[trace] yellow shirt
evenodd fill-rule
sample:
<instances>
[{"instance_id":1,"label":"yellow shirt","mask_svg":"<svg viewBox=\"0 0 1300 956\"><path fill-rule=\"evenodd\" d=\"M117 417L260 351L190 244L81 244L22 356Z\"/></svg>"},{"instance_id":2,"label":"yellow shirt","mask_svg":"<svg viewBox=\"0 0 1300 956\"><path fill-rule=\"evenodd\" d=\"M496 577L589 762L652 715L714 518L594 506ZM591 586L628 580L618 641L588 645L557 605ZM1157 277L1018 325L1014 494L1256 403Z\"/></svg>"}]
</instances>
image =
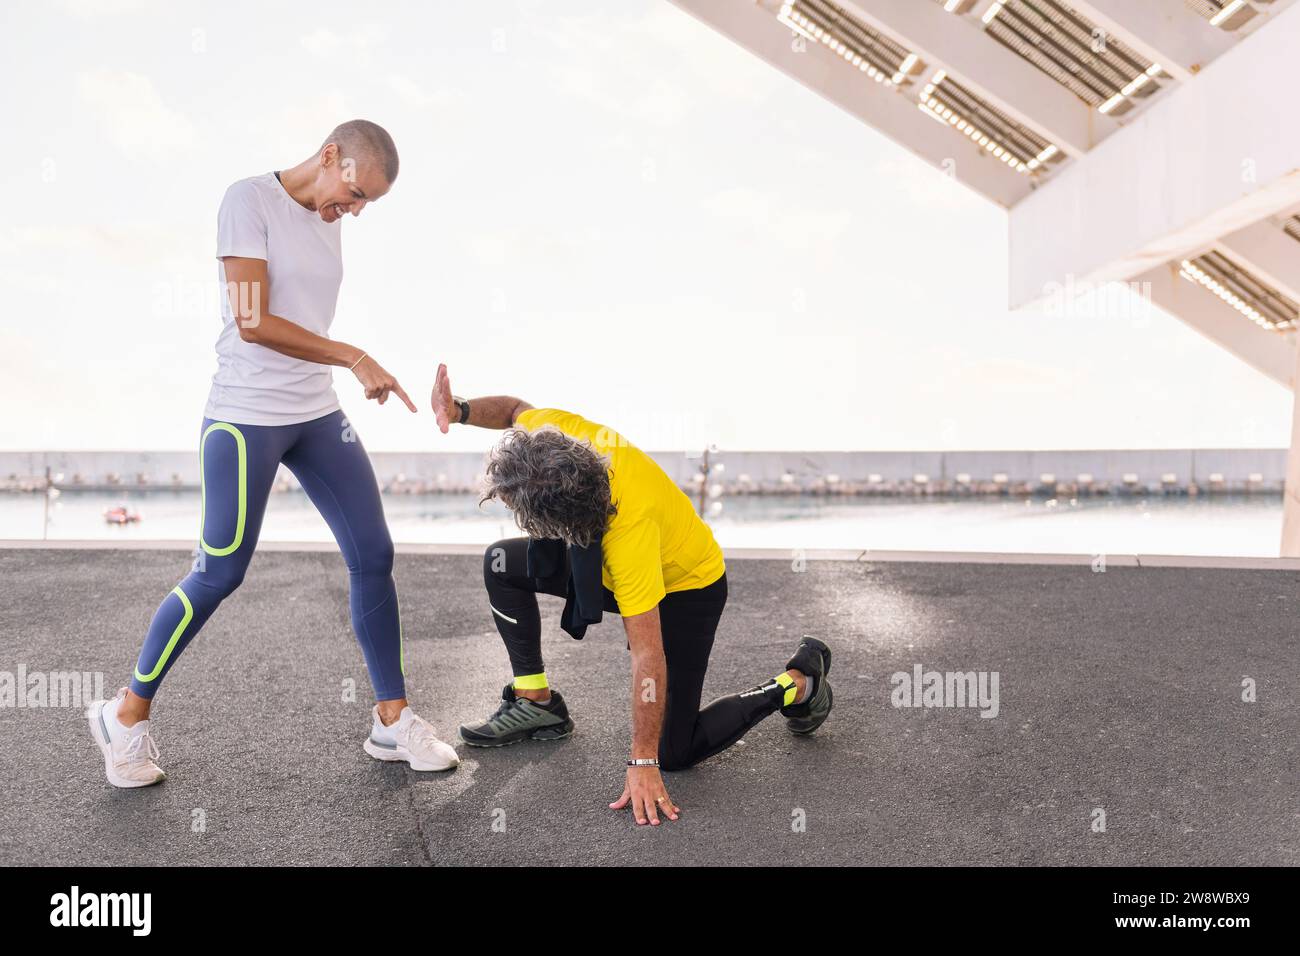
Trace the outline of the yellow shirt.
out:
<instances>
[{"instance_id":1,"label":"yellow shirt","mask_svg":"<svg viewBox=\"0 0 1300 956\"><path fill-rule=\"evenodd\" d=\"M622 616L633 616L655 608L667 593L706 587L719 579L725 570L722 552L707 524L698 515L692 503L655 461L610 428L587 420L576 414L557 409L530 409L518 415L517 424L531 431L550 424L569 436L589 441L597 453L608 457L612 501L619 512L610 518L602 542L604 586L613 591Z\"/></svg>"}]
</instances>

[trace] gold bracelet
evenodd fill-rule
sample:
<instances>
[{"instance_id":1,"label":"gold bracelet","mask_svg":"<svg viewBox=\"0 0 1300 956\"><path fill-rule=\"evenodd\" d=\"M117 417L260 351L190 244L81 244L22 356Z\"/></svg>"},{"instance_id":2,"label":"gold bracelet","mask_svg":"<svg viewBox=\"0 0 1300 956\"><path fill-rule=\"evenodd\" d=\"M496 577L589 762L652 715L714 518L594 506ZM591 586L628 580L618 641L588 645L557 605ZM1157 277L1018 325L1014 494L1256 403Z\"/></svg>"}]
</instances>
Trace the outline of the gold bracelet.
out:
<instances>
[{"instance_id":1,"label":"gold bracelet","mask_svg":"<svg viewBox=\"0 0 1300 956\"><path fill-rule=\"evenodd\" d=\"M363 360L367 357L367 353L363 352L362 356L349 368L350 371L354 370L360 363Z\"/></svg>"}]
</instances>

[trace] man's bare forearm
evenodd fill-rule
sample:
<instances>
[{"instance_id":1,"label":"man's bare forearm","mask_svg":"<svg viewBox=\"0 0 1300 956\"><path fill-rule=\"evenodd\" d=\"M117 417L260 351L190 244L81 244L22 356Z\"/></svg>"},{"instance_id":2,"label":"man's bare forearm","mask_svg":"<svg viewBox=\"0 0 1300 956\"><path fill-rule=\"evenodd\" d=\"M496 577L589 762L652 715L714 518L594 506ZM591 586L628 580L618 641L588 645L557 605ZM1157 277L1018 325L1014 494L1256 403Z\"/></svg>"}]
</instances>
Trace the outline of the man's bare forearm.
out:
<instances>
[{"instance_id":1,"label":"man's bare forearm","mask_svg":"<svg viewBox=\"0 0 1300 956\"><path fill-rule=\"evenodd\" d=\"M508 396L489 396L468 399L470 414L466 422L460 422L460 406L454 403L449 410L450 421L484 428L501 430L513 427L520 413L533 407L519 398Z\"/></svg>"},{"instance_id":2,"label":"man's bare forearm","mask_svg":"<svg viewBox=\"0 0 1300 956\"><path fill-rule=\"evenodd\" d=\"M666 692L666 661L663 649L658 607L648 612L624 619L632 656L632 758L654 758L658 756L665 707L664 700Z\"/></svg>"}]
</instances>

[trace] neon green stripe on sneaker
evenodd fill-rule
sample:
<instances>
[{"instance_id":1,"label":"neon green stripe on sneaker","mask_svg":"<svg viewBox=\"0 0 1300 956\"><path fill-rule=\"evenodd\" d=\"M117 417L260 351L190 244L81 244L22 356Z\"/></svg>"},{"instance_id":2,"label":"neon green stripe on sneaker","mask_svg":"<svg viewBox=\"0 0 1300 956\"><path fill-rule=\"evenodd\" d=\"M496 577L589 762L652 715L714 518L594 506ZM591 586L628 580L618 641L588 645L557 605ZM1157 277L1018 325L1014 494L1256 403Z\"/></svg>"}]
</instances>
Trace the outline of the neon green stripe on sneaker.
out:
<instances>
[{"instance_id":1,"label":"neon green stripe on sneaker","mask_svg":"<svg viewBox=\"0 0 1300 956\"><path fill-rule=\"evenodd\" d=\"M138 666L135 671L135 678L144 684L156 679L164 668L186 627L193 618L193 609L189 600L179 585L174 588L172 593L178 596L184 608L184 615L176 627L152 671L147 676L141 673Z\"/></svg>"},{"instance_id":2,"label":"neon green stripe on sneaker","mask_svg":"<svg viewBox=\"0 0 1300 956\"><path fill-rule=\"evenodd\" d=\"M798 690L794 680L787 671L773 678L777 684L785 688L783 700L783 706L789 706L794 703L798 696Z\"/></svg>"}]
</instances>

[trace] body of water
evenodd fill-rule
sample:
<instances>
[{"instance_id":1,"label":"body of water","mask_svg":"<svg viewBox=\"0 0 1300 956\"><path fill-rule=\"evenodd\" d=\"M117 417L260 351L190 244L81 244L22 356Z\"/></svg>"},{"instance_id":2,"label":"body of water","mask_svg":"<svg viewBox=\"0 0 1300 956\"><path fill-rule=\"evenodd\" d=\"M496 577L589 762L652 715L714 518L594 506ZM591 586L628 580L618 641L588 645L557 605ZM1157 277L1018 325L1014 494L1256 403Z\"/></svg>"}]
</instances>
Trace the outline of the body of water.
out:
<instances>
[{"instance_id":1,"label":"body of water","mask_svg":"<svg viewBox=\"0 0 1300 956\"><path fill-rule=\"evenodd\" d=\"M1255 556L1277 556L1281 531L1282 500L1274 495L1102 497L1054 501L1042 498L1004 499L833 498L806 496L724 497L720 511L707 519L723 548L839 549L1172 554ZM151 491L65 492L51 502L47 522L40 494L0 494L0 539L197 540L200 500L198 491ZM518 533L507 511L494 501L480 508L473 495L387 495L383 501L393 538L400 543L486 543ZM272 494L260 538L270 541L330 541L329 529L302 492ZM108 525L102 513L119 504L141 514L141 522L124 526Z\"/></svg>"}]
</instances>

